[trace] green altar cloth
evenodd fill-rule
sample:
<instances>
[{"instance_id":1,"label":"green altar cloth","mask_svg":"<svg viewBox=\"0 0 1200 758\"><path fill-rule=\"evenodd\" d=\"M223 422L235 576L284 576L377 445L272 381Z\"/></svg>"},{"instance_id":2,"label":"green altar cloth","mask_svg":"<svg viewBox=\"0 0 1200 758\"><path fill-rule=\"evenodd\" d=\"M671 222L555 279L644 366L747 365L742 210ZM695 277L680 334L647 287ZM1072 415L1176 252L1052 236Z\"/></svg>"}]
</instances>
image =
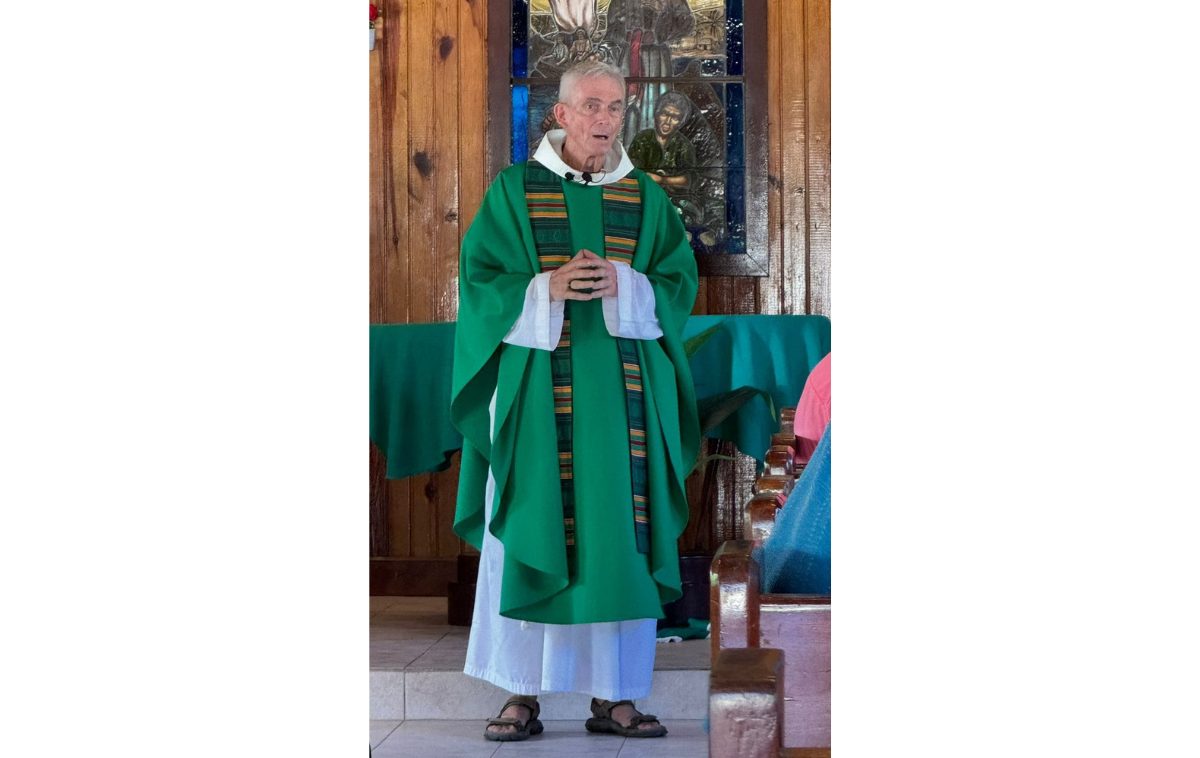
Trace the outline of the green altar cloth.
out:
<instances>
[{"instance_id":1,"label":"green altar cloth","mask_svg":"<svg viewBox=\"0 0 1200 758\"><path fill-rule=\"evenodd\" d=\"M778 408L796 405L810 370L831 350L830 319L819 316L757 315L690 316L684 329L685 341L712 327L721 326L689 361L698 400L747 386L766 391L773 399L776 417L762 397L754 398L705 436L733 442L740 451L762 461L771 434L778 430ZM448 468L451 455L462 447L462 438L451 422L449 414L455 322L440 324L370 325L370 438L387 458L387 478L395 479Z\"/></svg>"}]
</instances>

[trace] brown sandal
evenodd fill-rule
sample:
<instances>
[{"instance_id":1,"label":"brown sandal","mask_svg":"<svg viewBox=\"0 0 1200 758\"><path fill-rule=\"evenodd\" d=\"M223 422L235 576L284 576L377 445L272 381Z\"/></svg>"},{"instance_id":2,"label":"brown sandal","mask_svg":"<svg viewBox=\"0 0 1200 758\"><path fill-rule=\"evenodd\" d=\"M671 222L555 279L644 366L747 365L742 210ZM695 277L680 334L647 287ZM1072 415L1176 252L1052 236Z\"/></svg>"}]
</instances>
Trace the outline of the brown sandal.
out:
<instances>
[{"instance_id":1,"label":"brown sandal","mask_svg":"<svg viewBox=\"0 0 1200 758\"><path fill-rule=\"evenodd\" d=\"M538 719L540 712L540 705L535 696L527 696L513 695L505 702L500 711L500 715L512 705L519 705L530 709L532 713L528 721L523 723L519 718L508 717L504 718L499 716L488 720L487 725L512 726L517 730L511 732L504 732L492 731L485 727L485 739L493 741L522 741L543 732L544 726Z\"/></svg>"},{"instance_id":2,"label":"brown sandal","mask_svg":"<svg viewBox=\"0 0 1200 758\"><path fill-rule=\"evenodd\" d=\"M658 723L659 721L655 715L637 713L631 720L628 726L623 726L611 716L612 709L620 705L626 704L637 709L631 700L611 701L601 700L593 698L591 702L591 708L594 718L588 719L585 725L586 731L598 733L610 733L632 738L652 738L664 736L668 733L666 727L661 724L656 728L642 730L637 727L643 723Z\"/></svg>"}]
</instances>

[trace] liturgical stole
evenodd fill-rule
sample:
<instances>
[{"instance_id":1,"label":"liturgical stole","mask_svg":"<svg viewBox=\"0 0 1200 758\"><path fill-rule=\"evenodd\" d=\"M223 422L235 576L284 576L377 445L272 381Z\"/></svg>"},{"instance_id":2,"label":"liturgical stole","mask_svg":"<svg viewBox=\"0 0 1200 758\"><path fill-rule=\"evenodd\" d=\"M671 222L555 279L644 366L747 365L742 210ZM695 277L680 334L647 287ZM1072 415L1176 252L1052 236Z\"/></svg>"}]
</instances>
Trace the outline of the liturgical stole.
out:
<instances>
[{"instance_id":1,"label":"liturgical stole","mask_svg":"<svg viewBox=\"0 0 1200 758\"><path fill-rule=\"evenodd\" d=\"M526 201L541 271L550 273L572 259L572 240L561 179L538 162L529 160L526 169ZM564 310L564 321L560 342L550 355L559 462L560 482L569 566L574 572L575 522L574 513L572 387L570 316L572 301L566 300ZM648 475L642 372L635 343L630 339L616 338L623 370L628 420L635 535L638 552L649 554L649 513L647 505ZM631 264L640 228L642 210L638 180L628 177L602 186L605 258Z\"/></svg>"}]
</instances>

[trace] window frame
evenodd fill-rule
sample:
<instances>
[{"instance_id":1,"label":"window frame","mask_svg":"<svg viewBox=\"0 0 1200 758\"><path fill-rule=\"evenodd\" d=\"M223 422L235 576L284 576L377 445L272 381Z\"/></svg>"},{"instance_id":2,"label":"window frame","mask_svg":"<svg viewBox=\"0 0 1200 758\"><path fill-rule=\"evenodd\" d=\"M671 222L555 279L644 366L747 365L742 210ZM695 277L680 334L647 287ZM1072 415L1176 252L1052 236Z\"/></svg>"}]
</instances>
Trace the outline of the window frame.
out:
<instances>
[{"instance_id":1,"label":"window frame","mask_svg":"<svg viewBox=\"0 0 1200 758\"><path fill-rule=\"evenodd\" d=\"M715 83L738 81L744 84L744 190L746 221L746 253L696 254L699 273L703 276L769 276L770 263L768 217L768 162L769 156L767 90L768 85L767 0L743 0L743 77L703 77L704 81ZM489 183L505 168L511 165L512 145L512 85L545 83L541 78L513 79L511 75L512 41L512 0L489 0L488 5L488 162ZM664 81L661 77L628 77L627 82L647 82Z\"/></svg>"}]
</instances>

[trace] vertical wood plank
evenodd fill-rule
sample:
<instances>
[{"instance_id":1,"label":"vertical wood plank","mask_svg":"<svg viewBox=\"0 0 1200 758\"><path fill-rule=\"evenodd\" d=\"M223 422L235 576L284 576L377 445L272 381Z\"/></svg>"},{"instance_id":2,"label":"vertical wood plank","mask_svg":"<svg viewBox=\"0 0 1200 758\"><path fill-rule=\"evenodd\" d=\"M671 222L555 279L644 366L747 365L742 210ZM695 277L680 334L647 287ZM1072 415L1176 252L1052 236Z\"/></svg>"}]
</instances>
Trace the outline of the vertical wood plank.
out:
<instances>
[{"instance_id":1,"label":"vertical wood plank","mask_svg":"<svg viewBox=\"0 0 1200 758\"><path fill-rule=\"evenodd\" d=\"M769 275L758 280L758 287L756 312L764 314L777 314L789 312L784 308L783 297L784 266L782 240L780 145L781 140L780 71L781 44L779 25L781 0L767 0L768 94L768 171L767 194L768 220Z\"/></svg>"},{"instance_id":2,"label":"vertical wood plank","mask_svg":"<svg viewBox=\"0 0 1200 758\"><path fill-rule=\"evenodd\" d=\"M436 473L412 476L403 481L408 484L410 501L409 519L410 541L409 556L414 557L433 557L437 556L438 506L439 499L438 490L441 481Z\"/></svg>"},{"instance_id":3,"label":"vertical wood plank","mask_svg":"<svg viewBox=\"0 0 1200 758\"><path fill-rule=\"evenodd\" d=\"M756 313L758 293L758 286L762 279L758 277L740 277L732 277L731 312L737 314L751 314Z\"/></svg>"},{"instance_id":4,"label":"vertical wood plank","mask_svg":"<svg viewBox=\"0 0 1200 758\"><path fill-rule=\"evenodd\" d=\"M461 125L459 119L459 31L460 3L434 2L434 75L430 85L437 94L434 125L437 144L434 161L434 174L436 178L436 230L437 300L435 304L434 319L442 322L455 320L458 307L458 263L460 243L459 164L459 148Z\"/></svg>"},{"instance_id":5,"label":"vertical wood plank","mask_svg":"<svg viewBox=\"0 0 1200 758\"><path fill-rule=\"evenodd\" d=\"M387 212L389 187L387 157L390 145L389 135L384 131L383 96L383 51L380 43L375 50L369 52L369 123L370 127L369 144L369 201L370 205L369 234L369 301L370 323L383 323L387 299L386 268L388 257L393 250L390 216Z\"/></svg>"},{"instance_id":6,"label":"vertical wood plank","mask_svg":"<svg viewBox=\"0 0 1200 758\"><path fill-rule=\"evenodd\" d=\"M733 293L732 277L724 276L713 276L707 278L708 314L726 314L735 313L732 309Z\"/></svg>"},{"instance_id":7,"label":"vertical wood plank","mask_svg":"<svg viewBox=\"0 0 1200 758\"><path fill-rule=\"evenodd\" d=\"M808 232L807 236L808 288L808 312L830 316L831 220L831 145L830 0L805 0L805 40L807 112L807 196Z\"/></svg>"},{"instance_id":8,"label":"vertical wood plank","mask_svg":"<svg viewBox=\"0 0 1200 758\"><path fill-rule=\"evenodd\" d=\"M369 498L370 508L369 513L370 557L387 557L391 555L388 491L386 479L386 460L375 444L369 442Z\"/></svg>"},{"instance_id":9,"label":"vertical wood plank","mask_svg":"<svg viewBox=\"0 0 1200 758\"><path fill-rule=\"evenodd\" d=\"M389 547L392 557L411 557L410 498L410 480L405 478L400 480L386 480L389 515L388 519L390 531Z\"/></svg>"},{"instance_id":10,"label":"vertical wood plank","mask_svg":"<svg viewBox=\"0 0 1200 758\"><path fill-rule=\"evenodd\" d=\"M488 120L487 4L486 0L466 0L458 4L459 98L459 210L460 238L468 229L481 203L488 185L486 143Z\"/></svg>"},{"instance_id":11,"label":"vertical wood plank","mask_svg":"<svg viewBox=\"0 0 1200 758\"><path fill-rule=\"evenodd\" d=\"M456 453L452 459L451 467L447 471L439 473L437 529L437 556L442 557L454 557L459 554L461 541L453 531L453 527L460 469L461 453Z\"/></svg>"},{"instance_id":12,"label":"vertical wood plank","mask_svg":"<svg viewBox=\"0 0 1200 758\"><path fill-rule=\"evenodd\" d=\"M695 302L691 311L692 315L700 315L707 314L708 310L708 296L707 291L708 277L700 276L698 283L698 288Z\"/></svg>"},{"instance_id":13,"label":"vertical wood plank","mask_svg":"<svg viewBox=\"0 0 1200 758\"><path fill-rule=\"evenodd\" d=\"M407 31L409 20L405 5L399 0L381 0L381 23L385 25L385 33L377 42L371 61L371 133L370 137L371 183L371 321L377 323L407 323L410 275L408 261L409 240L408 205L408 90ZM387 510L388 552L393 558L410 556L410 483L406 480L384 480L376 483L374 473L371 479L379 488L372 496L372 503L384 502Z\"/></svg>"},{"instance_id":14,"label":"vertical wood plank","mask_svg":"<svg viewBox=\"0 0 1200 758\"><path fill-rule=\"evenodd\" d=\"M386 185L384 189L384 213L386 217L385 259L382 272L384 277L382 319L383 323L407 323L410 319L408 310L410 279L409 269L408 168L408 126L409 114L407 44L406 37L410 19L405 6L400 0L384 0L382 22L386 26L384 35L376 44L380 52L381 104L383 163L381 169Z\"/></svg>"},{"instance_id":15,"label":"vertical wood plank","mask_svg":"<svg viewBox=\"0 0 1200 758\"><path fill-rule=\"evenodd\" d=\"M783 272L783 312L793 314L807 314L807 231L806 172L807 168L805 114L806 110L805 91L806 51L803 45L792 45L786 51L781 49L779 61L780 154L781 210ZM781 39L804 40L804 12L809 0L790 0L779 3Z\"/></svg>"},{"instance_id":16,"label":"vertical wood plank","mask_svg":"<svg viewBox=\"0 0 1200 758\"><path fill-rule=\"evenodd\" d=\"M438 123L439 104L448 94L439 91L434 82L440 35L435 26L435 0L414 0L409 5L409 33L407 39L409 88L420 95L409 112L407 161L409 182L409 323L426 323L436 321L440 290L437 233L439 229L438 175L445 169L443 156L439 154L439 130L456 128L456 124Z\"/></svg>"}]
</instances>

